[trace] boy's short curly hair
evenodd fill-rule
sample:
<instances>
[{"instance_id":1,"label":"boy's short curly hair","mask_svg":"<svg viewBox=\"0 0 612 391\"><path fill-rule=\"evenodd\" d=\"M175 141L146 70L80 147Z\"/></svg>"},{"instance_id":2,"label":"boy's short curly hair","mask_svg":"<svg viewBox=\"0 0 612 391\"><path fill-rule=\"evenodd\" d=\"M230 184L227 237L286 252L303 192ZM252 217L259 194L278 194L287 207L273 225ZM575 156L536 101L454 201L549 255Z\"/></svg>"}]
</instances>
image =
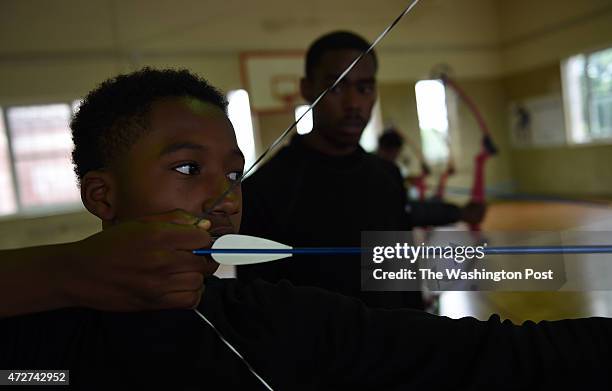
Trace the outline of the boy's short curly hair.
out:
<instances>
[{"instance_id":1,"label":"boy's short curly hair","mask_svg":"<svg viewBox=\"0 0 612 391\"><path fill-rule=\"evenodd\" d=\"M190 97L215 105L227 113L227 101L223 94L205 80L185 70L176 70L168 69L160 70L144 68L135 72L118 76L102 83L85 97L78 111L71 121L72 137L74 144L72 158L79 181L90 171L106 168L120 156L128 150L148 128L147 116L153 103L164 98L173 98Z\"/></svg>"}]
</instances>

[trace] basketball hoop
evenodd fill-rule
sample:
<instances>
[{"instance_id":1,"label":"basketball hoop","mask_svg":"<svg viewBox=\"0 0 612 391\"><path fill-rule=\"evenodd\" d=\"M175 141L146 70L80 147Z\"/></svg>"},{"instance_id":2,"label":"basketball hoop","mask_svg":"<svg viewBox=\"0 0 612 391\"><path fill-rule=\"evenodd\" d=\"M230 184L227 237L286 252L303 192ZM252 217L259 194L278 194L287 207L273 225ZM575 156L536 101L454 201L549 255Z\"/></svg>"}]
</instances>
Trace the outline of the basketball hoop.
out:
<instances>
[{"instance_id":1,"label":"basketball hoop","mask_svg":"<svg viewBox=\"0 0 612 391\"><path fill-rule=\"evenodd\" d=\"M284 106L285 110L290 111L294 111L297 105L297 103L296 103L299 99L300 98L299 93L294 93L296 94L286 94L279 96L279 98L284 104Z\"/></svg>"},{"instance_id":2,"label":"basketball hoop","mask_svg":"<svg viewBox=\"0 0 612 391\"><path fill-rule=\"evenodd\" d=\"M257 51L241 52L240 57L240 68L242 85L248 90L252 111L257 114L287 114L295 110L295 105L301 104L300 91L300 80L303 75L304 52L295 50L283 50L279 51Z\"/></svg>"}]
</instances>

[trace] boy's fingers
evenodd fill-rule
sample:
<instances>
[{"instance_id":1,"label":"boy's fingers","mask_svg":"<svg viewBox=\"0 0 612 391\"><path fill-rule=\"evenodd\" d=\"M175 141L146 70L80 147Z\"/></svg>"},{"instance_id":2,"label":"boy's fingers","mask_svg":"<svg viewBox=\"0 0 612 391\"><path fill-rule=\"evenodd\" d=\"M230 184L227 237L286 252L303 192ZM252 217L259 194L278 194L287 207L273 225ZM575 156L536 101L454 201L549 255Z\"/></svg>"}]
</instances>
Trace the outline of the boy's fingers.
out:
<instances>
[{"instance_id":1,"label":"boy's fingers","mask_svg":"<svg viewBox=\"0 0 612 391\"><path fill-rule=\"evenodd\" d=\"M167 244L170 248L180 250L193 250L210 246L211 242L211 238L208 232L193 225L167 224L163 223L158 225L159 231L155 239L163 242L162 244Z\"/></svg>"},{"instance_id":2,"label":"boy's fingers","mask_svg":"<svg viewBox=\"0 0 612 391\"><path fill-rule=\"evenodd\" d=\"M206 230L210 229L211 228L211 224L210 220L204 219L199 219L196 223L196 227Z\"/></svg>"}]
</instances>

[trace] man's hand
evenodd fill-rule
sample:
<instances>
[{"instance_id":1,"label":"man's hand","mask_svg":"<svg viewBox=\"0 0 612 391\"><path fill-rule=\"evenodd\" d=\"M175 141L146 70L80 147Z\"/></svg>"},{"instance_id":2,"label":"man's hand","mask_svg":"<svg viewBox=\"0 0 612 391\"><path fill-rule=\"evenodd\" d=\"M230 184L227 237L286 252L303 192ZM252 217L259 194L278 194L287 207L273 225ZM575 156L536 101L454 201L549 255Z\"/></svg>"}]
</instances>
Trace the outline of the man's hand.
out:
<instances>
[{"instance_id":1,"label":"man's hand","mask_svg":"<svg viewBox=\"0 0 612 391\"><path fill-rule=\"evenodd\" d=\"M198 305L202 294L204 277L213 274L219 266L212 259L191 254L191 250L211 246L211 239L207 231L210 227L210 222L204 219L196 226L197 218L182 211L176 211L169 213L147 217L136 221L122 222L82 241L65 245L70 256L49 267L55 267L53 274L63 286L62 291L68 305L115 311L125 311L182 308L193 308Z\"/></svg>"},{"instance_id":2,"label":"man's hand","mask_svg":"<svg viewBox=\"0 0 612 391\"><path fill-rule=\"evenodd\" d=\"M475 225L479 224L483 221L486 214L486 204L470 202L461 208L461 220L471 225Z\"/></svg>"}]
</instances>

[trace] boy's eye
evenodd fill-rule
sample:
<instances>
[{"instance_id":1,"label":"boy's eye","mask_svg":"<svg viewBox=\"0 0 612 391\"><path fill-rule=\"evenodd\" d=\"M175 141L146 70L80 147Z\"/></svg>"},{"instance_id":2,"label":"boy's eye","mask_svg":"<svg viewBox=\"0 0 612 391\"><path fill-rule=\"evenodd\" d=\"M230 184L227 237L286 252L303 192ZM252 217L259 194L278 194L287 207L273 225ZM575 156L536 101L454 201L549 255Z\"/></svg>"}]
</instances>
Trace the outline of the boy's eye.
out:
<instances>
[{"instance_id":1,"label":"boy's eye","mask_svg":"<svg viewBox=\"0 0 612 391\"><path fill-rule=\"evenodd\" d=\"M231 181L234 182L240 180L242 176L242 172L240 171L234 171L227 174L227 178Z\"/></svg>"},{"instance_id":2,"label":"boy's eye","mask_svg":"<svg viewBox=\"0 0 612 391\"><path fill-rule=\"evenodd\" d=\"M174 170L182 174L187 175L195 175L199 174L201 169L199 165L195 163L186 163L173 168L175 169Z\"/></svg>"}]
</instances>

